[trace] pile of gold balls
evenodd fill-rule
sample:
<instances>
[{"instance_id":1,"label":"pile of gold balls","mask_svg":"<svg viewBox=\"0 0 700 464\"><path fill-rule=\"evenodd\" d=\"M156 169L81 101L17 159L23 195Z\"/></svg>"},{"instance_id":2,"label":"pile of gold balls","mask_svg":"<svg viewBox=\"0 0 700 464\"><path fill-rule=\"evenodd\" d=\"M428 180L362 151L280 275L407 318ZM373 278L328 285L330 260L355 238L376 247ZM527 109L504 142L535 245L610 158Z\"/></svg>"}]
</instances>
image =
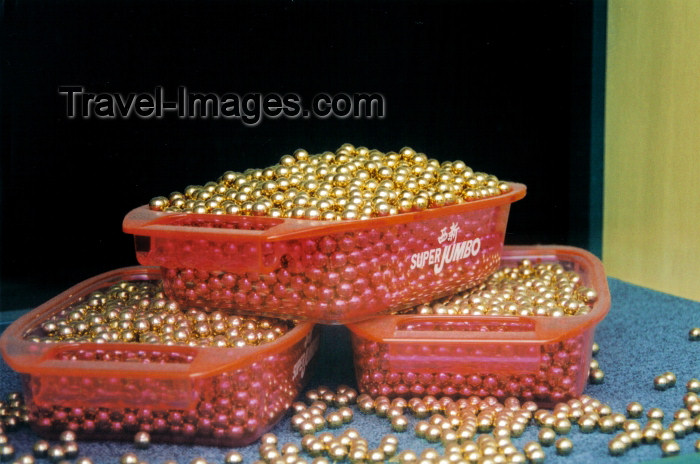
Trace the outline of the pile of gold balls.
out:
<instances>
[{"instance_id":1,"label":"pile of gold balls","mask_svg":"<svg viewBox=\"0 0 700 464\"><path fill-rule=\"evenodd\" d=\"M487 173L475 172L462 161L440 162L406 146L397 152L383 152L345 143L334 152L311 154L300 148L291 155L283 155L278 164L262 169L249 169L243 172L227 171L216 181L186 187L183 191L153 198L149 204L150 210L204 214L224 214L322 220L353 220L388 216L467 202L500 195L511 190L510 185Z\"/></svg>"},{"instance_id":2,"label":"pile of gold balls","mask_svg":"<svg viewBox=\"0 0 700 464\"><path fill-rule=\"evenodd\" d=\"M126 342L171 345L210 346L234 348L259 345L275 341L294 327L296 322L263 317L237 315L219 311L206 311L202 308L182 307L175 301L166 298L160 281L121 281L101 291L93 292L81 301L59 312L42 323L39 331L31 332L26 335L27 340L44 343L67 342L94 343Z\"/></svg>"},{"instance_id":3,"label":"pile of gold balls","mask_svg":"<svg viewBox=\"0 0 700 464\"><path fill-rule=\"evenodd\" d=\"M598 297L596 291L583 285L581 276L573 270L567 270L559 263L535 263L525 258L513 267L505 267L491 274L484 282L478 286L426 304L422 304L410 309L408 313L446 315L486 315L509 316L545 316L558 317L582 315L588 313Z\"/></svg>"}]
</instances>

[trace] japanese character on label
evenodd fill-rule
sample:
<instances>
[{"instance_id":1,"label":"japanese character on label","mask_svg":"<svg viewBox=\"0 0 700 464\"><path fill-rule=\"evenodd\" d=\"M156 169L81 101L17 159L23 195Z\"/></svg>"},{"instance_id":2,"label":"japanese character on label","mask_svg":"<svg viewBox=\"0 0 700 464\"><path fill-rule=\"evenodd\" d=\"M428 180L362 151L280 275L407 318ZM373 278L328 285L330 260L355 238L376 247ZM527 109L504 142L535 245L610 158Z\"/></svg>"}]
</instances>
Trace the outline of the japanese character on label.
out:
<instances>
[{"instance_id":1,"label":"japanese character on label","mask_svg":"<svg viewBox=\"0 0 700 464\"><path fill-rule=\"evenodd\" d=\"M446 240L448 239L448 231L447 227L443 228L441 230L440 236L438 237L438 241L440 245L441 244Z\"/></svg>"}]
</instances>

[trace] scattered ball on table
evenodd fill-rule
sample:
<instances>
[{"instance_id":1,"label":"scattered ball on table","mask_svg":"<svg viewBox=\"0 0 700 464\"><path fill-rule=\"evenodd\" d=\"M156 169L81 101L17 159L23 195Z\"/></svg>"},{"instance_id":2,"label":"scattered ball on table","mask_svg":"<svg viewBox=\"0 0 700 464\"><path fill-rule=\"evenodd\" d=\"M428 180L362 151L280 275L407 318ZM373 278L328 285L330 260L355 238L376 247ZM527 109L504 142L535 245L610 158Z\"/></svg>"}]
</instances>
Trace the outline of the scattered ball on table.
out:
<instances>
[{"instance_id":1,"label":"scattered ball on table","mask_svg":"<svg viewBox=\"0 0 700 464\"><path fill-rule=\"evenodd\" d=\"M620 456L627 451L627 445L622 441L618 439L613 439L608 443L608 448L610 455L615 456Z\"/></svg>"},{"instance_id":2,"label":"scattered ball on table","mask_svg":"<svg viewBox=\"0 0 700 464\"><path fill-rule=\"evenodd\" d=\"M53 445L48 449L47 453L47 457L50 461L55 462L59 462L65 458L65 453L63 447L59 445ZM125 464L130 464L129 462Z\"/></svg>"},{"instance_id":3,"label":"scattered ball on table","mask_svg":"<svg viewBox=\"0 0 700 464\"><path fill-rule=\"evenodd\" d=\"M686 384L686 388L688 392L696 393L700 393L700 380L699 380L695 378L691 378Z\"/></svg>"},{"instance_id":4,"label":"scattered ball on table","mask_svg":"<svg viewBox=\"0 0 700 464\"><path fill-rule=\"evenodd\" d=\"M35 459L33 455L29 454L24 454L18 458L13 462L16 464L35 464Z\"/></svg>"},{"instance_id":5,"label":"scattered ball on table","mask_svg":"<svg viewBox=\"0 0 700 464\"><path fill-rule=\"evenodd\" d=\"M663 374L662 375L667 379L669 388L675 386L677 379L676 375L672 372L668 371Z\"/></svg>"},{"instance_id":6,"label":"scattered ball on table","mask_svg":"<svg viewBox=\"0 0 700 464\"><path fill-rule=\"evenodd\" d=\"M224 460L225 464L238 464L243 462L243 458L241 454L239 452L235 451L229 451L226 455Z\"/></svg>"},{"instance_id":7,"label":"scattered ball on table","mask_svg":"<svg viewBox=\"0 0 700 464\"><path fill-rule=\"evenodd\" d=\"M63 451L65 458L72 459L78 456L79 450L78 444L74 441L69 441L62 444Z\"/></svg>"},{"instance_id":8,"label":"scattered ball on table","mask_svg":"<svg viewBox=\"0 0 700 464\"><path fill-rule=\"evenodd\" d=\"M134 436L134 444L137 448L142 449L146 449L150 446L151 442L151 438L149 433L145 431L138 431Z\"/></svg>"},{"instance_id":9,"label":"scattered ball on table","mask_svg":"<svg viewBox=\"0 0 700 464\"><path fill-rule=\"evenodd\" d=\"M555 443L556 453L559 455L566 456L570 454L573 450L573 443L571 439L564 437L558 439Z\"/></svg>"},{"instance_id":10,"label":"scattered ball on table","mask_svg":"<svg viewBox=\"0 0 700 464\"><path fill-rule=\"evenodd\" d=\"M674 432L671 430L667 429L663 429L659 431L658 431L656 436L659 443L663 443L662 444L666 442L675 440L676 436Z\"/></svg>"},{"instance_id":11,"label":"scattered ball on table","mask_svg":"<svg viewBox=\"0 0 700 464\"><path fill-rule=\"evenodd\" d=\"M552 429L548 427L542 427L538 433L538 439L540 443L544 446L550 446L555 443L556 437L556 432Z\"/></svg>"},{"instance_id":12,"label":"scattered ball on table","mask_svg":"<svg viewBox=\"0 0 700 464\"><path fill-rule=\"evenodd\" d=\"M67 430L63 432L62 432L59 437L59 441L63 443L72 442L76 441L77 437L75 432L71 430Z\"/></svg>"},{"instance_id":13,"label":"scattered ball on table","mask_svg":"<svg viewBox=\"0 0 700 464\"><path fill-rule=\"evenodd\" d=\"M15 451L14 446L8 443L3 443L5 444L0 444L0 461L7 461L13 458L15 454Z\"/></svg>"},{"instance_id":14,"label":"scattered ball on table","mask_svg":"<svg viewBox=\"0 0 700 464\"><path fill-rule=\"evenodd\" d=\"M540 464L544 462L545 462L546 456L545 451L541 449L537 449L532 451L527 455L528 460L533 464Z\"/></svg>"},{"instance_id":15,"label":"scattered ball on table","mask_svg":"<svg viewBox=\"0 0 700 464\"><path fill-rule=\"evenodd\" d=\"M690 341L700 341L700 327L693 327L695 328L691 328L689 332L688 337Z\"/></svg>"},{"instance_id":16,"label":"scattered ball on table","mask_svg":"<svg viewBox=\"0 0 700 464\"><path fill-rule=\"evenodd\" d=\"M678 455L680 452L680 445L674 440L670 440L665 442L661 443L661 447L662 455L665 457Z\"/></svg>"},{"instance_id":17,"label":"scattered ball on table","mask_svg":"<svg viewBox=\"0 0 700 464\"><path fill-rule=\"evenodd\" d=\"M589 380L591 384L600 384L604 383L605 374L604 373L601 369L591 369L590 372L589 376Z\"/></svg>"},{"instance_id":18,"label":"scattered ball on table","mask_svg":"<svg viewBox=\"0 0 700 464\"><path fill-rule=\"evenodd\" d=\"M664 411L660 408L650 408L647 412L647 418L653 420L659 420L659 421L663 420L664 416Z\"/></svg>"},{"instance_id":19,"label":"scattered ball on table","mask_svg":"<svg viewBox=\"0 0 700 464\"><path fill-rule=\"evenodd\" d=\"M626 412L627 410L627 416L631 418L638 418L642 416L644 409L641 403L637 402L632 402L627 405Z\"/></svg>"},{"instance_id":20,"label":"scattered ball on table","mask_svg":"<svg viewBox=\"0 0 700 464\"><path fill-rule=\"evenodd\" d=\"M653 383L654 383L654 387L655 389L660 391L664 391L670 387L668 378L664 375L660 375L655 377Z\"/></svg>"},{"instance_id":21,"label":"scattered ball on table","mask_svg":"<svg viewBox=\"0 0 700 464\"><path fill-rule=\"evenodd\" d=\"M120 457L120 464L138 464L139 460L138 456L134 453L129 452L124 454Z\"/></svg>"},{"instance_id":22,"label":"scattered ball on table","mask_svg":"<svg viewBox=\"0 0 700 464\"><path fill-rule=\"evenodd\" d=\"M409 419L404 415L395 416L392 420L391 425L393 430L397 432L402 432L406 431L409 423Z\"/></svg>"}]
</instances>

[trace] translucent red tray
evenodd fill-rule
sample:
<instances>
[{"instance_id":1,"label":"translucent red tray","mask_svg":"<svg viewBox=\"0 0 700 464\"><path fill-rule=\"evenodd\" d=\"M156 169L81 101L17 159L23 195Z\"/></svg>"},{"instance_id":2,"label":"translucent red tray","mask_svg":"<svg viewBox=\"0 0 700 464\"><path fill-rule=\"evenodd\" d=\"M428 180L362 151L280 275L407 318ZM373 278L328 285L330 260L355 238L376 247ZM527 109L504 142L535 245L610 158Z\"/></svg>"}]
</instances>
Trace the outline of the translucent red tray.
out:
<instances>
[{"instance_id":1,"label":"translucent red tray","mask_svg":"<svg viewBox=\"0 0 700 464\"><path fill-rule=\"evenodd\" d=\"M498 267L511 203L525 196L525 185L511 184L512 190L505 194L467 203L380 218L348 221L321 221L225 215L205 215L156 212L143 206L130 212L123 221L123 231L134 235L137 259L142 264L162 267L165 290L168 296L186 304L227 309L273 317L303 319L328 324L354 322L384 313L395 312L421 302L476 285Z\"/></svg>"},{"instance_id":2,"label":"translucent red tray","mask_svg":"<svg viewBox=\"0 0 700 464\"><path fill-rule=\"evenodd\" d=\"M311 323L300 323L275 341L263 345L235 348L175 346L134 343L118 343L32 342L25 337L47 319L92 293L124 280L157 280L162 276L157 268L131 267L109 272L80 283L15 321L0 336L0 350L7 364L21 375L24 396L28 406L31 426L40 435L53 439L66 429L74 430L80 439L132 440L138 430L148 431L153 441L229 446L240 446L253 442L280 420L305 384L309 373L307 367L318 346L318 334Z\"/></svg>"},{"instance_id":3,"label":"translucent red tray","mask_svg":"<svg viewBox=\"0 0 700 464\"><path fill-rule=\"evenodd\" d=\"M591 310L585 315L559 317L403 315L388 316L350 325L357 380L360 391L374 396L407 397L428 395L441 396L494 396L502 399L511 396L534 401L544 406L551 406L560 401L580 396L587 382L595 326L609 313L610 296L602 263L587 251L570 247L533 246L529 247L505 247L502 258L502 266L515 266L525 257L535 262L557 262L581 275L584 285L597 291L598 298Z\"/></svg>"}]
</instances>

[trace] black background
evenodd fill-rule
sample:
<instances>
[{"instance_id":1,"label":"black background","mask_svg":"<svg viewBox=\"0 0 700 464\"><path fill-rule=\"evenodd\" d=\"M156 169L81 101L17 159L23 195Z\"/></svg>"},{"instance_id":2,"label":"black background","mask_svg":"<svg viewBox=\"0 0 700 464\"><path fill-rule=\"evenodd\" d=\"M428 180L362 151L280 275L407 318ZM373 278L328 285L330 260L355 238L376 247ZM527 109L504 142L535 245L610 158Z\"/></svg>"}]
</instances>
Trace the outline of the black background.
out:
<instances>
[{"instance_id":1,"label":"black background","mask_svg":"<svg viewBox=\"0 0 700 464\"><path fill-rule=\"evenodd\" d=\"M123 216L154 196L215 179L225 171L268 166L300 146L312 153L333 150L345 142L389 151L408 145L440 160L464 160L470 167L528 185L528 195L511 208L506 244L557 243L586 247L589 227L592 3L585 1L453 1L413 2L263 1L233 0L204 2L70 1L48 3L9 1L2 2L1 183L2 282L0 308L6 310L33 306L87 277L136 262L131 237L120 232ZM235 120L181 120L172 115L160 119L90 120L66 118L66 98L57 94L60 85L79 85L96 92L149 92L161 85L171 97L180 84L194 91L222 93L298 93L308 101L318 92L379 92L386 98L385 119L275 119L250 128Z\"/></svg>"}]
</instances>

